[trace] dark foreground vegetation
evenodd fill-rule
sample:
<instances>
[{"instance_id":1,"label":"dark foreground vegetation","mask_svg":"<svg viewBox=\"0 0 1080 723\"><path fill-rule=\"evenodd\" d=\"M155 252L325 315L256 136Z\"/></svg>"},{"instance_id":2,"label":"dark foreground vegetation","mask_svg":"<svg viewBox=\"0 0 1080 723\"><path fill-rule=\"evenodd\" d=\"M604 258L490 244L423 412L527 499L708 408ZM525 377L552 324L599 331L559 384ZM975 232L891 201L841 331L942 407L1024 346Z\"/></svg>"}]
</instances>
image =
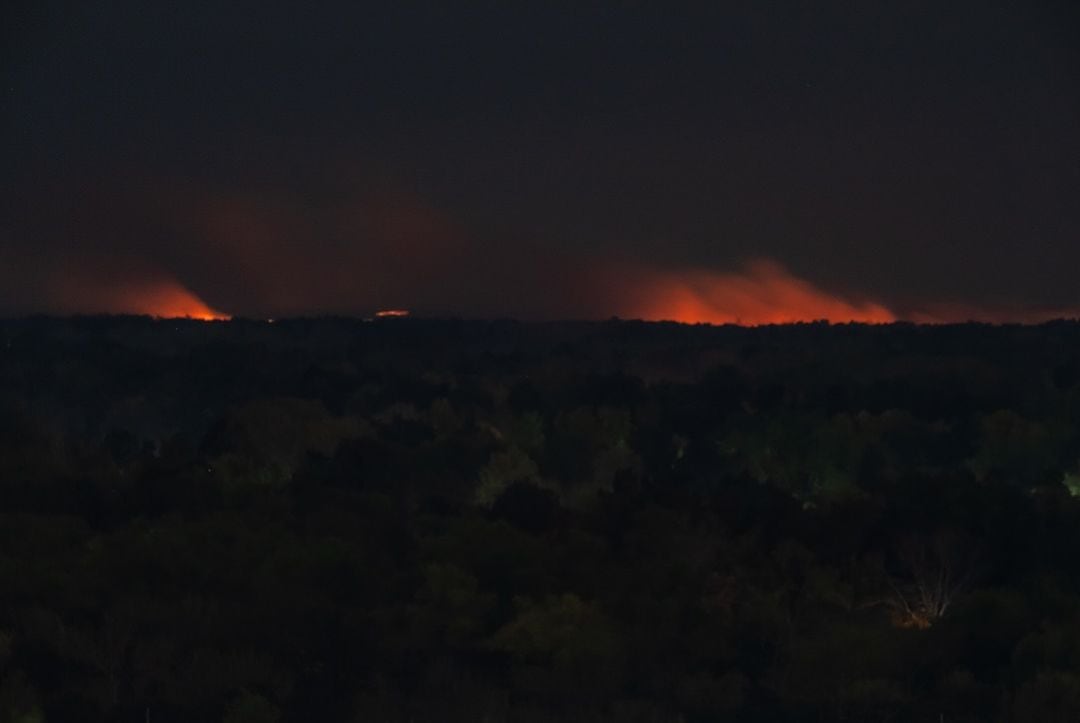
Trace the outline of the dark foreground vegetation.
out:
<instances>
[{"instance_id":1,"label":"dark foreground vegetation","mask_svg":"<svg viewBox=\"0 0 1080 723\"><path fill-rule=\"evenodd\" d=\"M626 323L543 325L409 321L167 322L138 318L0 321L0 721L451 722L941 721L1050 722L1080 720L1080 497L1080 324L1056 323L1038 327L801 326L748 329Z\"/></svg>"}]
</instances>

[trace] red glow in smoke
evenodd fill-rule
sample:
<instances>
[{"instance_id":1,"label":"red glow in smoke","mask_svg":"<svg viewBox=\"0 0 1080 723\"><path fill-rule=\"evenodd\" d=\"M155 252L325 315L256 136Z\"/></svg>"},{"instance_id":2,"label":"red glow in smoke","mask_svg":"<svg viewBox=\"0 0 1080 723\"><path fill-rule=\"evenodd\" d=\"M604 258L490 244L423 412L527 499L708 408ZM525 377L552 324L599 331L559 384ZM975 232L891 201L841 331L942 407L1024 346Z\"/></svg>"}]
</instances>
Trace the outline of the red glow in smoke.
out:
<instances>
[{"instance_id":1,"label":"red glow in smoke","mask_svg":"<svg viewBox=\"0 0 1080 723\"><path fill-rule=\"evenodd\" d=\"M115 282L84 278L78 279L68 277L63 282L54 284L59 308L67 312L147 315L162 318L188 318L205 321L228 320L230 316L214 309L175 279L167 278L153 278L145 280L126 280Z\"/></svg>"},{"instance_id":2,"label":"red glow in smoke","mask_svg":"<svg viewBox=\"0 0 1080 723\"><path fill-rule=\"evenodd\" d=\"M685 323L740 324L749 326L825 320L836 323L848 322L887 323L897 319L891 310L878 303L846 300L816 287L807 281L794 276L772 261L755 261L747 266L743 273L727 273L695 270L645 275L637 284L638 290L631 315L648 320L667 320Z\"/></svg>"},{"instance_id":3,"label":"red glow in smoke","mask_svg":"<svg viewBox=\"0 0 1080 723\"><path fill-rule=\"evenodd\" d=\"M121 295L118 300L123 311L130 313L143 314L161 318L188 318L206 321L227 320L229 316L212 308L192 292L174 280L166 280L152 283L131 285L119 290Z\"/></svg>"}]
</instances>

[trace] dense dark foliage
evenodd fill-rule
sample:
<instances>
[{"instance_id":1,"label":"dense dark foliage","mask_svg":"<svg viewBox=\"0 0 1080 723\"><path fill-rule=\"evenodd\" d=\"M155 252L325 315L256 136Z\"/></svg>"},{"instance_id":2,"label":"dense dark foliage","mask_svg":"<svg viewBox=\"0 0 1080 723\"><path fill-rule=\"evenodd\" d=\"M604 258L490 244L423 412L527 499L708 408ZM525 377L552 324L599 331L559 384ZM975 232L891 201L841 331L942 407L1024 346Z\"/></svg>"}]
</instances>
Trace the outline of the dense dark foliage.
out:
<instances>
[{"instance_id":1,"label":"dense dark foliage","mask_svg":"<svg viewBox=\"0 0 1080 723\"><path fill-rule=\"evenodd\" d=\"M1059 322L1038 327L799 326L744 329L633 323L554 324L317 320L211 323L124 318L0 321L0 721L452 721L1076 721L1080 712L1080 435L1080 325Z\"/></svg>"}]
</instances>

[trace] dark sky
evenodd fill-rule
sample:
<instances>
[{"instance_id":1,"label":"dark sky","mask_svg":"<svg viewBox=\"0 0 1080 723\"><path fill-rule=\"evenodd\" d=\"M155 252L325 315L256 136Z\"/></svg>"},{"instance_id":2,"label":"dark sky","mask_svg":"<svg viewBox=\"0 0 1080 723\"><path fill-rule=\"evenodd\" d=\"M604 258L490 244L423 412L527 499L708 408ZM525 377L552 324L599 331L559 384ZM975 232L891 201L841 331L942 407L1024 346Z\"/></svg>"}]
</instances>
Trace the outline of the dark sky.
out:
<instances>
[{"instance_id":1,"label":"dark sky","mask_svg":"<svg viewBox=\"0 0 1080 723\"><path fill-rule=\"evenodd\" d=\"M694 303L744 309L777 292L792 304L815 294L865 309L874 303L900 315L937 310L1080 309L1080 15L1071 2L713 2L697 5L634 2L308 3L57 3L39 0L2 11L0 313L119 310L156 283L184 287L215 308L231 314L363 313L388 305L441 315L606 318L665 306L656 294L694 293Z\"/></svg>"}]
</instances>

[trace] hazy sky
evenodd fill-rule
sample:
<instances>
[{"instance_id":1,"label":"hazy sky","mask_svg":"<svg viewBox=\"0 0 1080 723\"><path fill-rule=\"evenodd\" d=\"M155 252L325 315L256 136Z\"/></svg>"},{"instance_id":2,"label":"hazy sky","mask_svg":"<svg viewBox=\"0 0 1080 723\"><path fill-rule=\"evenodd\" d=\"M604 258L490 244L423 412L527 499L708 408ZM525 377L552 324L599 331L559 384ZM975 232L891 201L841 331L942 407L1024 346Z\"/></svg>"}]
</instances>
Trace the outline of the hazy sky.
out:
<instances>
[{"instance_id":1,"label":"hazy sky","mask_svg":"<svg viewBox=\"0 0 1080 723\"><path fill-rule=\"evenodd\" d=\"M4 152L0 170L0 312L133 310L155 284L187 290L210 306L231 314L359 313L398 305L433 314L584 318L654 314L650 309L707 306L716 318L736 317L779 293L779 304L810 304L816 294L868 318L936 309L1080 309L1080 15L1072 2L746 2L742 3L548 2L229 3L77 2L38 0L0 11L0 125Z\"/></svg>"}]
</instances>

